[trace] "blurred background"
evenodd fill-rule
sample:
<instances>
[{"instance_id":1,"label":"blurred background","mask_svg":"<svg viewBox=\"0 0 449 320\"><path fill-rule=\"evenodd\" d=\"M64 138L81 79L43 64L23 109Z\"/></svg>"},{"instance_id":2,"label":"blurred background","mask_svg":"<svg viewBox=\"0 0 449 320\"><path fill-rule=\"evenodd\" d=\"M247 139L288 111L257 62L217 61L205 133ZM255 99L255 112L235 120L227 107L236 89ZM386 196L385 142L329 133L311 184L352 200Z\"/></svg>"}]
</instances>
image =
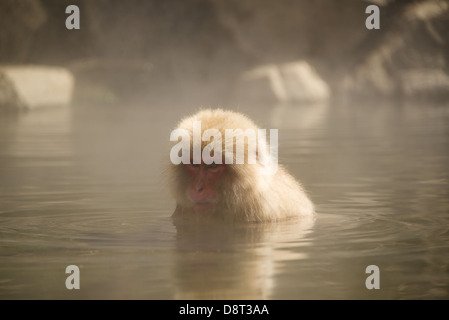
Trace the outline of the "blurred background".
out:
<instances>
[{"instance_id":1,"label":"blurred background","mask_svg":"<svg viewBox=\"0 0 449 320\"><path fill-rule=\"evenodd\" d=\"M69 0L0 0L0 299L449 299L449 0L316 0ZM303 184L317 207L316 219L267 224L231 225L174 224L170 217L176 204L167 189L166 169L169 162L169 134L180 119L202 107L219 107L245 112L262 128L279 130L279 161ZM67 290L65 268L74 264L80 268L81 290ZM368 290L365 285L367 265L377 265L380 270L380 290ZM380 29L367 30L365 8L373 4L379 7ZM67 6L79 6L80 29L66 29Z\"/></svg>"},{"instance_id":2,"label":"blurred background","mask_svg":"<svg viewBox=\"0 0 449 320\"><path fill-rule=\"evenodd\" d=\"M179 1L175 0L157 1L130 0L125 2L116 0L76 1L54 0L2 0L0 4L0 64L41 64L67 67L74 75L76 80L75 99L106 99L112 103L124 99L186 99L193 104L209 105L241 103L243 99L269 101L286 100L285 94L272 86L273 77L267 69L252 77L242 77L246 73L259 67L269 66L290 69L285 64L302 61L313 69L313 74L300 68L286 84L294 85L295 77L314 83L317 77L322 80L333 97L352 96L440 99L447 98L449 90L448 62L449 56L449 2L444 0L388 0L366 1L359 0L321 1L282 0L278 1L259 0L229 1L205 0ZM65 29L66 7L73 4L80 8L80 30ZM366 6L376 4L380 10L380 30L365 28ZM319 100L327 97L319 85L306 87L297 85L295 90L304 91L297 100Z\"/></svg>"}]
</instances>

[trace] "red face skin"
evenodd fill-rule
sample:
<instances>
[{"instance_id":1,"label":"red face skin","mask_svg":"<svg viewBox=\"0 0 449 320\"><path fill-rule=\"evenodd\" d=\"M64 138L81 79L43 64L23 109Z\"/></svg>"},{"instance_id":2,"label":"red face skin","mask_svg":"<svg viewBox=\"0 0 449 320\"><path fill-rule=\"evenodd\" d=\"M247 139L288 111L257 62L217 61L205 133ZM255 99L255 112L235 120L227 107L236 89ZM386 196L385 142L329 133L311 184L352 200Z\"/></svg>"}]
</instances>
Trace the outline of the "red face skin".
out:
<instances>
[{"instance_id":1,"label":"red face skin","mask_svg":"<svg viewBox=\"0 0 449 320\"><path fill-rule=\"evenodd\" d=\"M200 213L205 213L213 211L218 201L217 187L221 178L226 170L226 165L222 164L215 164L207 165L203 163L199 164L186 164L185 167L190 179L190 184L187 192L189 197L192 202L195 212Z\"/></svg>"}]
</instances>

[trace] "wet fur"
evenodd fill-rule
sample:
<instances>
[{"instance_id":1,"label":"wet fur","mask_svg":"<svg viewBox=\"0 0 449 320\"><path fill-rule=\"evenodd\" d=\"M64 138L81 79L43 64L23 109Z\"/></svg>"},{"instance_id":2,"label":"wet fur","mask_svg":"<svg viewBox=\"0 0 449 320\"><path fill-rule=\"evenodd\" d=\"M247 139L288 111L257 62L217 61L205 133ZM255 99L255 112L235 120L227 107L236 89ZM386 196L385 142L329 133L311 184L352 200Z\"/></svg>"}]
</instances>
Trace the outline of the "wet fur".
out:
<instances>
[{"instance_id":1,"label":"wet fur","mask_svg":"<svg viewBox=\"0 0 449 320\"><path fill-rule=\"evenodd\" d=\"M183 165L171 165L169 170L171 178L171 190L177 202L177 206L173 218L192 217L202 219L217 218L229 221L240 221L251 222L270 221L305 216L310 216L314 214L314 205L299 182L280 165L275 175L259 175L260 163L248 164L229 164L226 176L222 180L217 188L217 193L221 196L216 209L207 216L196 214L186 193L189 183L189 178ZM256 125L248 118L240 113L218 109L205 109L194 115L181 120L177 128L182 128L190 132L192 138L193 121L197 120L202 122L202 134L205 130L213 128L219 130L223 138L223 149L225 145L225 129L257 129ZM202 142L202 148L211 142Z\"/></svg>"}]
</instances>

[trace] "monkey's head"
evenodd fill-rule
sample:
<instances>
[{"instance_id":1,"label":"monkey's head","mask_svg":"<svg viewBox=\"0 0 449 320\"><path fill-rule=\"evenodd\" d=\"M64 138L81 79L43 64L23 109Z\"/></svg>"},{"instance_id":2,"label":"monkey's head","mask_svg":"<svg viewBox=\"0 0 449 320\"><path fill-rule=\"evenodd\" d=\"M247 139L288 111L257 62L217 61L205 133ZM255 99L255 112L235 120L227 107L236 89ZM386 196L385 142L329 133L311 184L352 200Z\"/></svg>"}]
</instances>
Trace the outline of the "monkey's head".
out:
<instances>
[{"instance_id":1,"label":"monkey's head","mask_svg":"<svg viewBox=\"0 0 449 320\"><path fill-rule=\"evenodd\" d=\"M172 140L177 144L172 148L170 173L172 192L177 202L177 210L185 214L191 212L198 214L217 214L227 212L236 212L239 208L239 203L243 201L243 193L251 187L251 177L255 175L256 165L248 164L248 137L243 136L246 129L257 129L256 125L245 116L239 113L219 109L213 110L208 109L201 111L193 116L183 119L177 127L177 134ZM243 130L236 132L242 136L244 148L244 164L237 164L236 143L240 137L235 135L230 137L227 133L228 129L235 130ZM232 159L225 159L231 155ZM245 175L245 179L238 178Z\"/></svg>"}]
</instances>

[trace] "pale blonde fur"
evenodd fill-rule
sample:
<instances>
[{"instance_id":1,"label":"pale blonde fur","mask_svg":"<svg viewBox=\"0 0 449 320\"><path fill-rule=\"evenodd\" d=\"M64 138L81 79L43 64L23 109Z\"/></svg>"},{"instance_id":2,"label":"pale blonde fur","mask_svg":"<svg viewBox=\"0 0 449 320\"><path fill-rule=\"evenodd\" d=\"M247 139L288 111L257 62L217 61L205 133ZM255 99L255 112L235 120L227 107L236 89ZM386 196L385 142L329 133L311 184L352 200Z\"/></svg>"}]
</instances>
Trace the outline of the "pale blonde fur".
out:
<instances>
[{"instance_id":1,"label":"pale blonde fur","mask_svg":"<svg viewBox=\"0 0 449 320\"><path fill-rule=\"evenodd\" d=\"M245 162L245 164L229 164L226 176L221 183L217 191L220 197L218 208L211 215L225 220L236 221L270 221L305 216L309 217L314 214L314 205L299 182L280 165L276 173L272 175L259 175L259 169L263 166L260 162L249 164ZM201 134L208 129L217 129L223 137L222 145L223 149L225 145L225 129L258 129L254 122L241 113L219 109L205 109L189 117L184 118L177 127L187 130L192 138L192 127L194 121L201 121ZM174 213L174 217L188 217L205 218L194 212L186 193L188 181L183 165L170 165L172 192L177 202L177 207ZM203 147L211 142L202 142Z\"/></svg>"}]
</instances>

